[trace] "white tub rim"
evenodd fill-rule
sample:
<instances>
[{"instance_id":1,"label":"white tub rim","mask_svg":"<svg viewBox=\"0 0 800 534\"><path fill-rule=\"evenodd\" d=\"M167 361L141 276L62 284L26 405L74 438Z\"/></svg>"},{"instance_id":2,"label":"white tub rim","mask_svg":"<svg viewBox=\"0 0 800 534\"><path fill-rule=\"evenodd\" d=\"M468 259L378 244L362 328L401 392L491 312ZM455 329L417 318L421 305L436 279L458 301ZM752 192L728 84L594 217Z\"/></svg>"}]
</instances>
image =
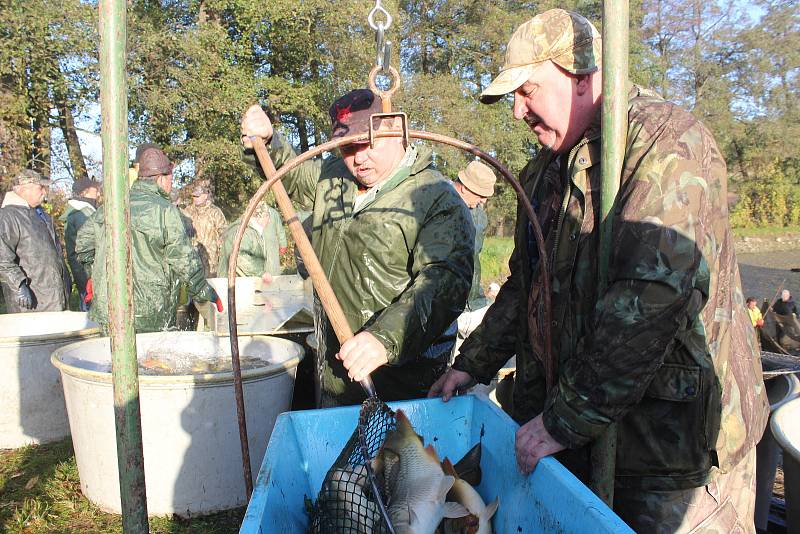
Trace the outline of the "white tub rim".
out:
<instances>
[{"instance_id":1,"label":"white tub rim","mask_svg":"<svg viewBox=\"0 0 800 534\"><path fill-rule=\"evenodd\" d=\"M296 350L296 355L282 362L252 369L242 370L241 375L243 381L280 375L297 367L304 357L304 352L302 346L295 342L273 336L240 336L240 338L267 339L271 342L285 344L288 349ZM98 342L100 338L95 338L68 344L55 350L50 357L51 363L62 373L75 378L97 383L112 383L112 373L85 369L63 362L60 358L64 352L76 350L82 345ZM138 374L139 385L209 384L230 383L234 381L234 372L180 375L148 375ZM186 332L201 335L214 335L210 333L199 332Z\"/></svg>"},{"instance_id":2,"label":"white tub rim","mask_svg":"<svg viewBox=\"0 0 800 534\"><path fill-rule=\"evenodd\" d=\"M77 340L98 336L101 330L99 325L73 330L56 332L45 334L41 334L17 336L0 336L0 346L19 345L32 345L64 340L73 338ZM41 313L52 313L57 314L66 313L85 314L88 320L88 312L76 312L69 310L64 310L60 312L34 312L15 314L4 314L7 315L18 315L35 316Z\"/></svg>"}]
</instances>

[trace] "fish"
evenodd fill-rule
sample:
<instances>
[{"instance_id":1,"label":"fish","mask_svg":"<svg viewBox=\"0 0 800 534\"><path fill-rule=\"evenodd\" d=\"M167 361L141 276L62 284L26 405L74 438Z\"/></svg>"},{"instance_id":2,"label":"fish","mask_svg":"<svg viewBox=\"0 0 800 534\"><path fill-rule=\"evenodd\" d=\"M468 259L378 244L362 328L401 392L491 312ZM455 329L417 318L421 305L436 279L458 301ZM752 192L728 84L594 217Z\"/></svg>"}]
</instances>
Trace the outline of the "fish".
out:
<instances>
[{"instance_id":1,"label":"fish","mask_svg":"<svg viewBox=\"0 0 800 534\"><path fill-rule=\"evenodd\" d=\"M319 530L312 524L312 533L321 532L328 532L332 527L335 532L345 532L355 534L371 534L379 530L378 526L383 524L383 519L376 502L369 498L364 492L367 481L367 472L365 464L355 467L348 464L345 468L337 468L331 472L320 496L319 502L320 508L324 510L324 517L329 519L323 524L318 525Z\"/></svg>"},{"instance_id":2,"label":"fish","mask_svg":"<svg viewBox=\"0 0 800 534\"><path fill-rule=\"evenodd\" d=\"M454 470L458 474L458 478L462 479L474 487L480 485L482 477L482 473L480 465L482 449L482 445L480 441L461 458L454 466Z\"/></svg>"},{"instance_id":3,"label":"fish","mask_svg":"<svg viewBox=\"0 0 800 534\"><path fill-rule=\"evenodd\" d=\"M499 497L487 506L474 487L463 479L459 478L455 468L449 459L445 458L442 464L443 472L456 478L446 500L460 503L470 514L466 517L450 519L444 519L441 530L442 534L492 534L491 519L497 511L499 504Z\"/></svg>"},{"instance_id":4,"label":"fish","mask_svg":"<svg viewBox=\"0 0 800 534\"><path fill-rule=\"evenodd\" d=\"M468 512L463 505L453 502L447 503L445 499L455 481L455 477L444 473L441 466L441 461L432 445L424 446L422 438L416 432L402 409L396 412L396 428L388 432L384 443L373 460L372 466L375 471L381 473L387 500L387 513L396 534L432 534L445 516L451 518L467 516Z\"/></svg>"}]
</instances>

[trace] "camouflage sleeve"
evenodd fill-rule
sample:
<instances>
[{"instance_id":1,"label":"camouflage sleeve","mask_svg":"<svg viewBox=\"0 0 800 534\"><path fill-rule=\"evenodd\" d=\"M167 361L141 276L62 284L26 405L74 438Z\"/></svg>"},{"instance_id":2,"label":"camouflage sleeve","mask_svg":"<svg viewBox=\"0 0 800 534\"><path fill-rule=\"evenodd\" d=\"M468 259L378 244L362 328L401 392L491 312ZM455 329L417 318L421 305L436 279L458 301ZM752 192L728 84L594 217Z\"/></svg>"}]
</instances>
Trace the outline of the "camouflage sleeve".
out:
<instances>
[{"instance_id":1,"label":"camouflage sleeve","mask_svg":"<svg viewBox=\"0 0 800 534\"><path fill-rule=\"evenodd\" d=\"M77 232L75 240L75 255L86 273L87 279L92 277L92 268L95 256L95 252L97 237L96 235L97 227L96 221L102 212L102 207L92 214Z\"/></svg>"},{"instance_id":2,"label":"camouflage sleeve","mask_svg":"<svg viewBox=\"0 0 800 534\"><path fill-rule=\"evenodd\" d=\"M463 343L452 367L468 373L477 381L488 384L509 358L515 354L519 325L519 313L525 311L526 303L521 296L524 289L519 261L518 247L516 247L509 261L510 275L499 291L495 301L487 311L482 322Z\"/></svg>"},{"instance_id":3,"label":"camouflage sleeve","mask_svg":"<svg viewBox=\"0 0 800 534\"><path fill-rule=\"evenodd\" d=\"M289 195L292 200L306 210L312 209L316 192L316 187L322 173L323 159L318 157L304 162L298 167L287 173L281 180ZM276 169L280 169L283 164L295 157L297 153L286 138L282 134L275 132L267 147ZM243 160L251 166L265 179L264 173L256 158L254 151L245 149Z\"/></svg>"},{"instance_id":4,"label":"camouflage sleeve","mask_svg":"<svg viewBox=\"0 0 800 534\"><path fill-rule=\"evenodd\" d=\"M640 401L667 354L671 353L679 330L703 327L693 323L708 297L709 266L714 264L716 252L707 242L703 222L709 220L708 211L721 208L712 205L706 179L711 164L695 154L711 141L701 128L690 127L675 131L679 127L667 121L652 135L629 130L628 154L623 172L623 184L617 198L613 228L612 256L609 268L609 287L598 303L591 321L592 335L588 336L584 349L559 369L559 388L549 401L543 415L545 427L557 441L570 448L581 446L598 437L611 422L621 418Z\"/></svg>"},{"instance_id":5,"label":"camouflage sleeve","mask_svg":"<svg viewBox=\"0 0 800 534\"><path fill-rule=\"evenodd\" d=\"M474 231L467 208L452 188L448 187L433 203L417 236L412 257L412 282L395 301L382 311L375 322L365 329L381 341L387 349L389 365L399 365L416 359L455 321L464 308L469 291L472 273L474 238Z\"/></svg>"},{"instance_id":6,"label":"camouflage sleeve","mask_svg":"<svg viewBox=\"0 0 800 534\"><path fill-rule=\"evenodd\" d=\"M192 245L186 234L180 211L174 207L167 207L164 212L164 256L166 263L170 265L179 278L188 285L188 291L191 296L195 296L205 290L207 284L204 274L203 266L196 250Z\"/></svg>"}]
</instances>

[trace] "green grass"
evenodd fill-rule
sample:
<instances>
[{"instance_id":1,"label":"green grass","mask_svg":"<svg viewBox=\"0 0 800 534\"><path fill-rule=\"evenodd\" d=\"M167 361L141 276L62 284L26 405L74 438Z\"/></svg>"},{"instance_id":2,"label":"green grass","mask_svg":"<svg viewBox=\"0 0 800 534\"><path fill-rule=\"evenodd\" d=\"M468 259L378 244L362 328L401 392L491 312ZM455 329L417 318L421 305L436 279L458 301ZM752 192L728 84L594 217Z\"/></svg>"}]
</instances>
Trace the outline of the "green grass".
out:
<instances>
[{"instance_id":1,"label":"green grass","mask_svg":"<svg viewBox=\"0 0 800 534\"><path fill-rule=\"evenodd\" d=\"M9 450L0 450L0 531L12 534L61 534L90 532L95 533L122 533L122 521L120 516L102 512L81 494L79 476L72 448L71 438L54 443ZM214 534L237 533L245 511L241 508L205 517L188 520L177 518L151 518L149 522L150 532L154 534L188 534L198 532Z\"/></svg>"},{"instance_id":2,"label":"green grass","mask_svg":"<svg viewBox=\"0 0 800 534\"><path fill-rule=\"evenodd\" d=\"M733 231L734 235L738 237L778 237L796 234L800 234L800 226L772 226L768 227L742 228L734 228Z\"/></svg>"},{"instance_id":3,"label":"green grass","mask_svg":"<svg viewBox=\"0 0 800 534\"><path fill-rule=\"evenodd\" d=\"M486 289L491 282L503 283L509 275L508 261L514 248L514 242L512 237L486 237L480 254L481 270L481 285Z\"/></svg>"}]
</instances>

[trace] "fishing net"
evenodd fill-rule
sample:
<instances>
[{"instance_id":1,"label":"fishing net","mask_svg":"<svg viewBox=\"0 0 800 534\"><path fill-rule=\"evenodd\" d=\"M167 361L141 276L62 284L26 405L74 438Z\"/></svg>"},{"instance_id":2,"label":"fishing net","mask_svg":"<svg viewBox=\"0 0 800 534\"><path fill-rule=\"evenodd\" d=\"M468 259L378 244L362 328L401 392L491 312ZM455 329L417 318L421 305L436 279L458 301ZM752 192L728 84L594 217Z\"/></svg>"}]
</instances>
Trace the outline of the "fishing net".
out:
<instances>
[{"instance_id":1,"label":"fishing net","mask_svg":"<svg viewBox=\"0 0 800 534\"><path fill-rule=\"evenodd\" d=\"M382 480L373 471L371 461L385 440L387 432L395 428L395 413L384 403L376 397L370 397L362 404L357 427L326 475L317 499L311 512L311 533L316 534L363 534L367 533L390 534L395 533L385 510L387 499Z\"/></svg>"}]
</instances>

